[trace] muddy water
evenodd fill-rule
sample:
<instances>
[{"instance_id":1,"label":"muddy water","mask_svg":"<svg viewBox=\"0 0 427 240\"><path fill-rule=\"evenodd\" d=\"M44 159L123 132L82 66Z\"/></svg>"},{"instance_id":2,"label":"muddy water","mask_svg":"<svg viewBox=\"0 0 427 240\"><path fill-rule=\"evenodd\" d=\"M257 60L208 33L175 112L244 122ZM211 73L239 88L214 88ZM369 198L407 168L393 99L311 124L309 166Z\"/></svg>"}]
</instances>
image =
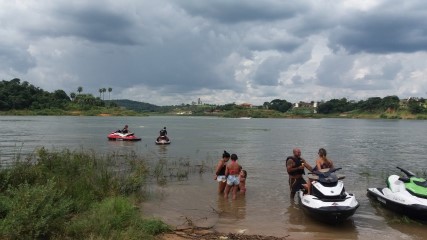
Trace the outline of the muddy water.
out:
<instances>
[{"instance_id":1,"label":"muddy water","mask_svg":"<svg viewBox=\"0 0 427 240\"><path fill-rule=\"evenodd\" d=\"M179 228L185 228L192 224L197 226L212 227L221 232L227 232L251 234L260 234L301 239L425 239L427 231L424 223L409 222L400 216L382 208L366 196L366 188L373 186L384 186L386 176L392 173L399 173L394 166L400 165L425 175L426 168L424 156L427 150L423 135L427 133L425 122L417 122L369 120L303 120L297 121L261 120L251 119L250 122L237 123L227 131L221 131L224 135L216 133L219 139L210 141L226 143L229 147L217 147L217 160L208 162L213 169L223 149L239 154L239 163L248 171L247 186L248 190L246 196L239 196L236 200L226 199L216 193L217 184L213 179L213 170L201 174L197 171L190 171L188 178L180 181L169 178L165 186L153 183L151 188L152 198L144 204L144 212L149 215L160 218ZM355 194L360 204L356 214L342 224L335 226L321 223L306 216L298 206L297 199L291 202L287 182L288 178L284 168L284 157L290 154L293 146L302 147L304 157L313 164L318 147L325 147L337 166L343 167L342 173L346 175L345 184L348 191ZM196 146L202 148L203 143Z\"/></svg>"},{"instance_id":2,"label":"muddy water","mask_svg":"<svg viewBox=\"0 0 427 240\"><path fill-rule=\"evenodd\" d=\"M4 138L0 139L0 160L2 165L7 165L10 158L33 151L40 146L57 149L64 148L89 148L99 152L118 151L131 151L146 156L148 162L157 175L159 181L153 180L148 188L150 198L142 205L144 214L160 218L177 227L186 227L190 224L212 227L219 231L280 236L301 239L425 239L427 229L424 223L402 221L401 216L385 210L367 198L365 190L369 187L383 187L388 174L400 174L395 167L399 165L426 177L427 127L426 121L326 119L236 119L169 117L0 117L0 125ZM326 148L329 156L337 167L343 167L341 173L346 175L344 182L347 191L355 194L360 206L355 215L339 226L332 226L318 222L304 215L297 203L290 200L284 160L296 146L302 148L302 156L312 164L320 147ZM248 191L245 197L240 196L235 200L226 200L217 194L217 183L213 179L213 170L224 149L239 156L239 162L248 172L247 185ZM105 139L109 132L121 128L126 123L137 136L142 138L141 142L110 142ZM155 146L154 141L163 125L167 127L172 144L168 146Z\"/></svg>"}]
</instances>

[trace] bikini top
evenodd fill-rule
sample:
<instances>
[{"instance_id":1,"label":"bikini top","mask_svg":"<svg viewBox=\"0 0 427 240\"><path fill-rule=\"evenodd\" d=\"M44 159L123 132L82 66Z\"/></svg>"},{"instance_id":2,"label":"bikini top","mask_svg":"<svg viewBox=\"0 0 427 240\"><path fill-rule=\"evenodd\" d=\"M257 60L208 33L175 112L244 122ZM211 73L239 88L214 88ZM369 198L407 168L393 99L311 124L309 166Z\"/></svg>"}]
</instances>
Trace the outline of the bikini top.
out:
<instances>
[{"instance_id":1,"label":"bikini top","mask_svg":"<svg viewBox=\"0 0 427 240\"><path fill-rule=\"evenodd\" d=\"M321 164L321 169L330 168L332 167L332 164L325 162Z\"/></svg>"}]
</instances>

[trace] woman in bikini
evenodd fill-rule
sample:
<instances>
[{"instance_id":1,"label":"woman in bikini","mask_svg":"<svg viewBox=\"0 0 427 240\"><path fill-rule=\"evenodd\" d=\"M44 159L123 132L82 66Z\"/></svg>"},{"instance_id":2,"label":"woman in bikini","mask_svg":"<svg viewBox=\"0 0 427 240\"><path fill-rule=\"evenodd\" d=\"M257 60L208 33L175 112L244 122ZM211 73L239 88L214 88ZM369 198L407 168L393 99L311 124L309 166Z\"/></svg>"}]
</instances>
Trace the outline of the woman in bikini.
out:
<instances>
[{"instance_id":1,"label":"woman in bikini","mask_svg":"<svg viewBox=\"0 0 427 240\"><path fill-rule=\"evenodd\" d=\"M226 177L225 173L227 162L228 162L230 158L230 154L226 151L224 150L222 157L219 161L216 168L214 180L217 180L218 182L218 193L221 194L223 193L226 186Z\"/></svg>"},{"instance_id":2,"label":"woman in bikini","mask_svg":"<svg viewBox=\"0 0 427 240\"><path fill-rule=\"evenodd\" d=\"M236 154L231 154L231 162L227 164L225 172L225 174L227 177L227 184L225 188L224 194L224 198L228 198L228 193L229 195L230 190L232 190L232 199L236 199L238 189L240 181L239 180L239 174L242 168L237 162L238 158Z\"/></svg>"},{"instance_id":3,"label":"woman in bikini","mask_svg":"<svg viewBox=\"0 0 427 240\"><path fill-rule=\"evenodd\" d=\"M312 170L314 170L317 169L318 171L322 169L333 168L334 168L333 162L329 159L327 157L327 153L325 149L324 148L320 148L318 152L319 157L320 158L316 159L316 168ZM303 184L306 189L308 194L311 194L311 179L307 184Z\"/></svg>"},{"instance_id":4,"label":"woman in bikini","mask_svg":"<svg viewBox=\"0 0 427 240\"><path fill-rule=\"evenodd\" d=\"M333 162L329 159L327 157L327 153L325 149L324 148L320 148L318 152L319 157L316 161L316 165L318 170L328 168L334 168Z\"/></svg>"}]
</instances>

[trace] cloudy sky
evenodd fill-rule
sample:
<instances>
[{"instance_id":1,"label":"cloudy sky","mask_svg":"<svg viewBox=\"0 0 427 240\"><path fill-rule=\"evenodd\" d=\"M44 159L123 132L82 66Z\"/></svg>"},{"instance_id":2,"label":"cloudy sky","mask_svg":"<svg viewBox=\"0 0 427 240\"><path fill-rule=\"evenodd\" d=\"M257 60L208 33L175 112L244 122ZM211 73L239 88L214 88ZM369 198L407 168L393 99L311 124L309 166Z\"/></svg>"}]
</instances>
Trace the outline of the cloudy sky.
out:
<instances>
[{"instance_id":1,"label":"cloudy sky","mask_svg":"<svg viewBox=\"0 0 427 240\"><path fill-rule=\"evenodd\" d=\"M381 97L396 95L400 98L412 96L427 98L427 0L390 1L382 0L297 0L293 1L273 0L114 0L0 0L0 80L20 79L48 91L62 89L68 93L77 92L77 86L83 86L83 92L99 96L99 88L112 88L111 99L128 99L160 105L172 105L196 101L199 97L204 103L219 104L246 102L259 105L277 98L292 102L328 100L345 97L350 100L362 100L371 97Z\"/></svg>"}]
</instances>

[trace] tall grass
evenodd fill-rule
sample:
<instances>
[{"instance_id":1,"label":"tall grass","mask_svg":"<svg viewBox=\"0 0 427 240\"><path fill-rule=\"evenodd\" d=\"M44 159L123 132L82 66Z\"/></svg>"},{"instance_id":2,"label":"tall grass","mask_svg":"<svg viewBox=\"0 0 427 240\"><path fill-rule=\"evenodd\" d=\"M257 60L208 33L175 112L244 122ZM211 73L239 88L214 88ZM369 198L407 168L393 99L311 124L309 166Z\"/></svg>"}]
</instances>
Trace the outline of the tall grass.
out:
<instances>
[{"instance_id":1,"label":"tall grass","mask_svg":"<svg viewBox=\"0 0 427 240\"><path fill-rule=\"evenodd\" d=\"M103 156L90 151L74 151L66 150L51 152L41 147L32 157L27 158L23 161L18 161L11 167L0 170L0 239L87 239L149 239L155 234L168 230L168 226L157 220L147 220L142 218L139 209L135 207L140 200L144 198L144 188L148 172L144 159L140 159L133 153L126 155L110 154Z\"/></svg>"}]
</instances>

